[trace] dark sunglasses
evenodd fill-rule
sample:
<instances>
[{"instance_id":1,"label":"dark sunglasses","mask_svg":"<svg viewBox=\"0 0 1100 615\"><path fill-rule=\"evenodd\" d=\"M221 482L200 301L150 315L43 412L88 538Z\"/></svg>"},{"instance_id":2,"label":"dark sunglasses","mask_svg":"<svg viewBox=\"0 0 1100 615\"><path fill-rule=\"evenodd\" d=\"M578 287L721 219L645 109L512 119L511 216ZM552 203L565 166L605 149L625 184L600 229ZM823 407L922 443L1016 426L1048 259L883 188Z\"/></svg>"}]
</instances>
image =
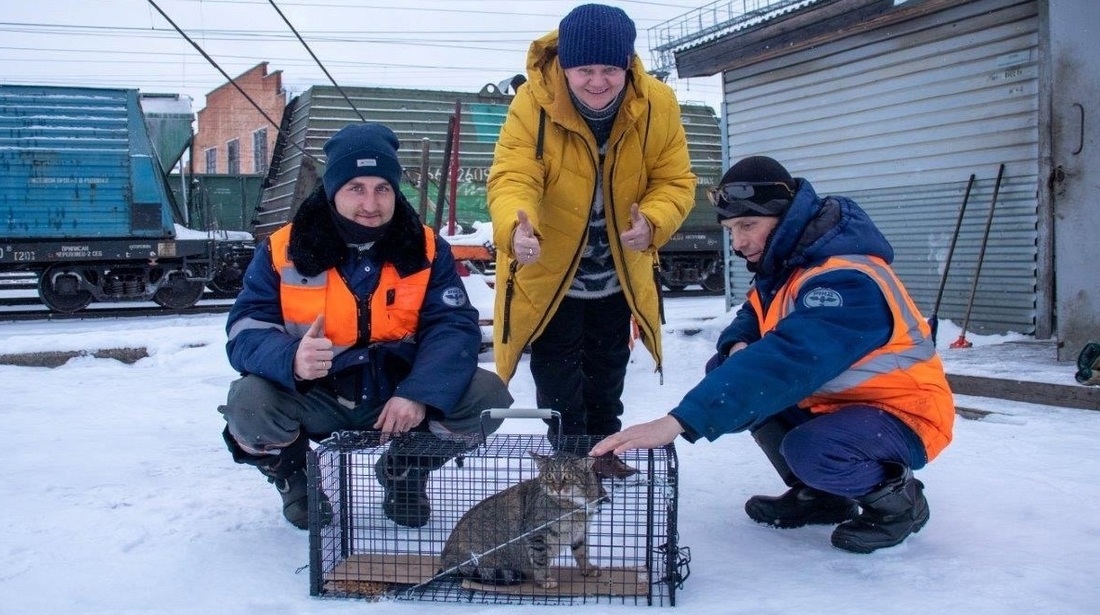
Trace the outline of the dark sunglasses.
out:
<instances>
[{"instance_id":1,"label":"dark sunglasses","mask_svg":"<svg viewBox=\"0 0 1100 615\"><path fill-rule=\"evenodd\" d=\"M794 193L786 183L782 182L731 182L733 183L722 184L707 189L707 196L712 205L720 206L724 203L746 200L756 197L763 197L769 200L784 199L793 199Z\"/></svg>"}]
</instances>

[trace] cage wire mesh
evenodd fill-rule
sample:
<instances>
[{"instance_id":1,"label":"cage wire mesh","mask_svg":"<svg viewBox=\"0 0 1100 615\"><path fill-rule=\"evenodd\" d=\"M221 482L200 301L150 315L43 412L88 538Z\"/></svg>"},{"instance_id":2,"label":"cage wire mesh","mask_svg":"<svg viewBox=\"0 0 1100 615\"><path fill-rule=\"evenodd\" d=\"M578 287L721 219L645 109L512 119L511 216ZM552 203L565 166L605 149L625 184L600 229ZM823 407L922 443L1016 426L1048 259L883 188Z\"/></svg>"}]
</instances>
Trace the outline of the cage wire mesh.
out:
<instances>
[{"instance_id":1,"label":"cage wire mesh","mask_svg":"<svg viewBox=\"0 0 1100 615\"><path fill-rule=\"evenodd\" d=\"M629 451L611 466L596 466L597 500L575 509L512 511L529 520L537 516L527 530L513 531L504 520L491 516L520 505L516 495L494 497L494 512L476 514L457 531L460 518L485 499L540 475L533 453L555 457L555 450L588 451L592 443L583 437L561 437L553 444L543 435L497 434L474 443L454 459L454 445L427 433L409 433L382 444L378 432L341 432L321 443L309 456L310 522L310 594L324 597L518 604L554 604L615 603L674 607L676 591L688 576L689 549L677 545L678 468L673 444L660 449ZM387 464L398 451L402 459L435 460L426 487L432 511L423 527L406 527L392 522L383 512L384 487L375 467L385 455ZM469 574L471 566L517 568L499 564L505 552L536 555L542 540L574 527L577 520L586 522L586 556L597 571L581 569L569 545L549 549L547 566L504 580ZM443 553L453 531L458 550L471 554L459 565L443 566ZM490 542L477 542L479 529L497 532ZM553 581L548 584L537 578L543 570ZM518 534L499 539L499 533Z\"/></svg>"}]
</instances>

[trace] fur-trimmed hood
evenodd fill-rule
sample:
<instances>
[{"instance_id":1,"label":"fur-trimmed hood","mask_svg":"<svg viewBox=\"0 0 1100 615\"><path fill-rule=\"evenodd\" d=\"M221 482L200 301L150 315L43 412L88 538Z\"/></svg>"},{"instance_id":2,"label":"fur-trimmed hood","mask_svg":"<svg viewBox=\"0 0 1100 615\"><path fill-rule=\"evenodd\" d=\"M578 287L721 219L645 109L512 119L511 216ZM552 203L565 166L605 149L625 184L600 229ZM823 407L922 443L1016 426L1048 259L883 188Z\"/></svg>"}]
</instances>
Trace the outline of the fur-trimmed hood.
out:
<instances>
[{"instance_id":1,"label":"fur-trimmed hood","mask_svg":"<svg viewBox=\"0 0 1100 615\"><path fill-rule=\"evenodd\" d=\"M327 199L323 186L319 183L313 192L303 200L293 220L288 250L290 259L301 273L308 276L318 275L328 269L341 267L349 258L350 250L341 237L332 218L334 206ZM396 202L393 217L384 235L377 243L376 250L382 261L392 263L402 277L412 274L429 266L425 248L425 233L419 217L400 191L395 191Z\"/></svg>"}]
</instances>

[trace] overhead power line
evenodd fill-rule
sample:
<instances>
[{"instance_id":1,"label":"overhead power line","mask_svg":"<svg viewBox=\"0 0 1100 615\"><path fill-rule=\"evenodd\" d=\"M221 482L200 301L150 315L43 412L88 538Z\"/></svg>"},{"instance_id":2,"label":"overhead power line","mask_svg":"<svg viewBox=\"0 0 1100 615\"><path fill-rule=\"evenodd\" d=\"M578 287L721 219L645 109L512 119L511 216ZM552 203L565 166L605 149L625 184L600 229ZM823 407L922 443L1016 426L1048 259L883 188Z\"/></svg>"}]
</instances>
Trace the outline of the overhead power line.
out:
<instances>
[{"instance_id":1,"label":"overhead power line","mask_svg":"<svg viewBox=\"0 0 1100 615\"><path fill-rule=\"evenodd\" d=\"M334 86L340 93L348 104L360 118L362 121L366 122L366 118L353 103L340 85L335 80L309 46L279 8L273 0L268 0L271 5L291 30L319 67Z\"/></svg>"},{"instance_id":2,"label":"overhead power line","mask_svg":"<svg viewBox=\"0 0 1100 615\"><path fill-rule=\"evenodd\" d=\"M284 134L284 138L289 136L282 132L280 123L274 121L253 98L238 85L234 79L230 76L196 43L158 6L154 0L147 0L162 17L215 68L219 71L228 82L279 132ZM301 147L287 138L287 142L292 144L306 157L318 163L322 162Z\"/></svg>"}]
</instances>

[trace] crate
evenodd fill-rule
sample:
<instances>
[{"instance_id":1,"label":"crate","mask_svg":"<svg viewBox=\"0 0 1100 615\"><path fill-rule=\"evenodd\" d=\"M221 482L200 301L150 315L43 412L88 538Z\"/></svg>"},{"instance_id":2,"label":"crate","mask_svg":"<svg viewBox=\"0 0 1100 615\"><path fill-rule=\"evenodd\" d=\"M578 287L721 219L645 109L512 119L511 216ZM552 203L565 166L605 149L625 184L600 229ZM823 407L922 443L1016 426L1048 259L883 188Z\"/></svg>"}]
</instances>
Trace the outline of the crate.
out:
<instances>
[{"instance_id":1,"label":"crate","mask_svg":"<svg viewBox=\"0 0 1100 615\"><path fill-rule=\"evenodd\" d=\"M675 606L676 591L688 575L689 550L677 544L677 460L674 447L627 452L620 460L639 472L624 478L606 478L600 481L608 497L591 516L587 536L589 558L600 570L599 576L582 576L567 549L549 565L559 585L549 590L530 580L510 585L487 585L451 574L441 568L441 554L452 529L465 512L485 498L539 473L529 451L552 456L554 448L544 435L495 434L432 473L427 487L433 513L424 528L403 528L383 516L382 508L383 490L375 475L375 464L393 442L380 445L378 432L342 432L321 443L309 456L310 516L310 592L315 596L377 600L417 600L455 602L562 605L597 603ZM441 442L429 434L412 433L404 435L400 450L428 454ZM556 445L567 450L588 450L590 443L581 438L562 438ZM322 493L331 502L331 521L322 518L317 507Z\"/></svg>"}]
</instances>

